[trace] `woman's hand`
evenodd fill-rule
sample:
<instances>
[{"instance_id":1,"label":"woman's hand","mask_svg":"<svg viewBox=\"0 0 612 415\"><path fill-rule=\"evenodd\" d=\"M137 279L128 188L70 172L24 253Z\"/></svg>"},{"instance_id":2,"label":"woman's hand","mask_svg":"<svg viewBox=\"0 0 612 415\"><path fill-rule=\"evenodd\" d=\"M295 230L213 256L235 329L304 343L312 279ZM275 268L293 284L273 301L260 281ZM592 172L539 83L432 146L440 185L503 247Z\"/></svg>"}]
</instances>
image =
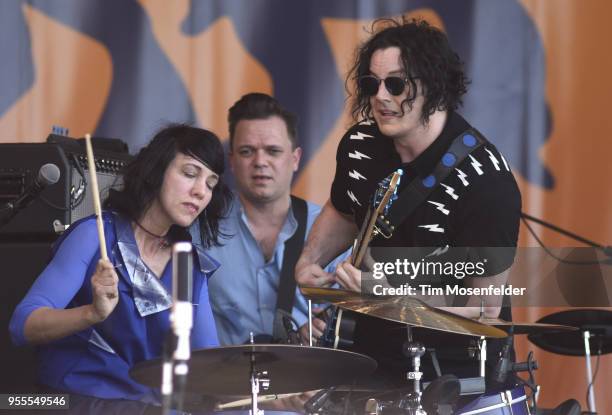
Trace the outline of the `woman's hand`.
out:
<instances>
[{"instance_id":1,"label":"woman's hand","mask_svg":"<svg viewBox=\"0 0 612 415\"><path fill-rule=\"evenodd\" d=\"M97 322L102 322L109 316L116 306L118 302L118 276L112 263L109 260L99 259L95 272L91 279L93 301L92 306L94 317Z\"/></svg>"}]
</instances>

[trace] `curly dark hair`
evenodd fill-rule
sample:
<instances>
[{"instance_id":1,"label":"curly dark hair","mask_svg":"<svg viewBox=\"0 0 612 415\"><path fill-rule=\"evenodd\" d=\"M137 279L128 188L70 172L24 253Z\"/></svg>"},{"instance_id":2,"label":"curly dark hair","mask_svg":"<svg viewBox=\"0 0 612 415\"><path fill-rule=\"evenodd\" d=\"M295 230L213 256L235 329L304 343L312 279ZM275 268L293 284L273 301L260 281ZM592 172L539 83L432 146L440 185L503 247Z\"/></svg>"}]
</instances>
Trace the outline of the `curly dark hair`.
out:
<instances>
[{"instance_id":1,"label":"curly dark hair","mask_svg":"<svg viewBox=\"0 0 612 415\"><path fill-rule=\"evenodd\" d=\"M399 47L401 54L401 58L412 93L402 104L402 110L405 104L411 109L416 98L417 87L415 79L419 79L424 95L424 103L420 120L425 124L429 121L429 117L437 110L455 110L461 103L461 96L467 92L468 81L463 71L463 63L455 52L450 47L447 36L441 31L423 20L402 18L402 20L384 18L375 20L370 29L372 36L356 50L356 63L348 73L345 84L351 103L351 112L355 121L364 118L371 118L371 110L370 97L360 90L357 80L362 76L370 74L370 60L375 51L392 47ZM349 85L354 82L356 94L352 95Z\"/></svg>"},{"instance_id":2,"label":"curly dark hair","mask_svg":"<svg viewBox=\"0 0 612 415\"><path fill-rule=\"evenodd\" d=\"M110 190L107 198L104 202L105 208L117 211L133 221L139 222L146 211L158 196L161 189L166 169L179 152L197 159L202 162L221 177L214 188L210 202L199 218L201 239L205 246L219 245L218 239L221 235L219 229L219 220L225 217L231 200L231 192L221 179L225 166L223 148L217 136L210 131L183 124L171 124L164 127L157 132L149 144L142 148L136 156L124 169L121 176L124 184L120 190ZM170 238L178 233L174 231L169 234Z\"/></svg>"}]
</instances>

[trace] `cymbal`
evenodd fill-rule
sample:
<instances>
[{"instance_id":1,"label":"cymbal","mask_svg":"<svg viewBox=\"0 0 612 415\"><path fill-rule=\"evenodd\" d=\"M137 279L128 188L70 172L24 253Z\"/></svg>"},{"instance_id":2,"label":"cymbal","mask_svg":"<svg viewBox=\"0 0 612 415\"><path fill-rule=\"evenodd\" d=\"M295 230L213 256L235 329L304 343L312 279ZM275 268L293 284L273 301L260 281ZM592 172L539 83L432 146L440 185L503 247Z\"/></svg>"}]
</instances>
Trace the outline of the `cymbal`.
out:
<instances>
[{"instance_id":1,"label":"cymbal","mask_svg":"<svg viewBox=\"0 0 612 415\"><path fill-rule=\"evenodd\" d=\"M545 350L553 353L572 356L585 356L583 332L588 330L591 335L590 340L590 349L591 354L606 354L612 352L612 311L597 309L575 309L554 313L538 320L539 323L556 324L563 324L576 327L579 331L569 332L545 333L537 333L531 334L527 337L532 343Z\"/></svg>"},{"instance_id":2,"label":"cymbal","mask_svg":"<svg viewBox=\"0 0 612 415\"><path fill-rule=\"evenodd\" d=\"M338 301L359 300L366 299L373 299L377 298L376 296L343 289L328 288L322 287L300 286L300 290L303 296L307 299L313 300L314 302L329 303L334 303Z\"/></svg>"},{"instance_id":3,"label":"cymbal","mask_svg":"<svg viewBox=\"0 0 612 415\"><path fill-rule=\"evenodd\" d=\"M238 396L251 394L250 376L251 358L255 359L255 371L267 371L270 382L270 389L259 391L263 394L282 394L319 389L341 384L351 384L356 379L370 375L377 367L376 361L370 357L353 352L325 348L278 344L250 344L195 350L190 359L186 391L211 396ZM160 388L162 359L155 359L137 364L130 371L130 376L139 383L156 388Z\"/></svg>"},{"instance_id":4,"label":"cymbal","mask_svg":"<svg viewBox=\"0 0 612 415\"><path fill-rule=\"evenodd\" d=\"M498 338L507 337L507 333L499 329L452 313L444 310L433 308L416 298L408 296L385 296L363 295L352 291L317 287L300 287L301 292L306 298L314 301L331 303L341 308L380 318L410 325L458 334Z\"/></svg>"},{"instance_id":5,"label":"cymbal","mask_svg":"<svg viewBox=\"0 0 612 415\"><path fill-rule=\"evenodd\" d=\"M514 335L525 334L532 334L548 332L563 331L574 331L578 329L575 327L555 324L537 323L527 323L508 321L498 318L493 318L483 317L474 320L481 323L496 327L508 332L512 327Z\"/></svg>"}]
</instances>

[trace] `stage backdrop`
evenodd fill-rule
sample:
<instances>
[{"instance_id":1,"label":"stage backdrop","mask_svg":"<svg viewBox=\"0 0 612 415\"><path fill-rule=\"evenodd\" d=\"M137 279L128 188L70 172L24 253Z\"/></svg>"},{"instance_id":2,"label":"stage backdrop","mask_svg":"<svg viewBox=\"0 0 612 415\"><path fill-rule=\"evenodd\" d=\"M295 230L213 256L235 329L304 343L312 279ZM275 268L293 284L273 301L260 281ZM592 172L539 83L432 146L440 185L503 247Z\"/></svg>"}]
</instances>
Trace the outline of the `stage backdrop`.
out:
<instances>
[{"instance_id":1,"label":"stage backdrop","mask_svg":"<svg viewBox=\"0 0 612 415\"><path fill-rule=\"evenodd\" d=\"M452 44L465 61L471 84L461 113L497 145L511 165L522 190L524 210L603 243L612 241L612 217L608 209L612 200L610 151L612 124L608 106L612 95L612 56L609 52L612 6L603 0L447 0L382 1L354 0L313 1L237 0L194 1L184 0L48 0L12 1L0 1L0 142L43 142L54 124L68 127L72 136L93 135L124 139L135 153L164 122L189 122L212 130L227 140L226 110L243 94L255 91L270 93L299 116L299 134L304 153L302 165L294 184L294 193L320 203L326 200L334 170L336 145L344 129L351 123L346 110L344 77L355 48L367 35L367 27L376 18L386 16L420 16L447 31ZM522 338L518 340L518 357L524 358L528 350L535 350L541 366L536 378L543 387L540 404L550 407L571 396L585 404L584 362L580 358L558 356L542 351ZM601 359L596 386L599 413L612 413L609 391L612 378L612 359L607 355ZM534 308L515 310L515 319L533 321L555 309ZM554 246L576 246L571 241L540 230L545 242ZM536 244L522 227L521 244Z\"/></svg>"}]
</instances>

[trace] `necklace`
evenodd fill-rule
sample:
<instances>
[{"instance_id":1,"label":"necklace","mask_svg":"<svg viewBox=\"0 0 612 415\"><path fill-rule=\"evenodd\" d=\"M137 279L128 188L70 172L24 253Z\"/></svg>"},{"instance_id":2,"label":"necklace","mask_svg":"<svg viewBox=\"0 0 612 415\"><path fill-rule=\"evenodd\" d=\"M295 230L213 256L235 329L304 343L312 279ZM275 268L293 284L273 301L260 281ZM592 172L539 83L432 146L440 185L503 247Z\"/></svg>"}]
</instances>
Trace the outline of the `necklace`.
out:
<instances>
[{"instance_id":1,"label":"necklace","mask_svg":"<svg viewBox=\"0 0 612 415\"><path fill-rule=\"evenodd\" d=\"M159 239L159 248L166 248L170 246L170 244L168 240L167 239L167 233L163 235L158 235L152 232L147 229L137 221L134 221L136 225L149 235L157 239Z\"/></svg>"}]
</instances>

